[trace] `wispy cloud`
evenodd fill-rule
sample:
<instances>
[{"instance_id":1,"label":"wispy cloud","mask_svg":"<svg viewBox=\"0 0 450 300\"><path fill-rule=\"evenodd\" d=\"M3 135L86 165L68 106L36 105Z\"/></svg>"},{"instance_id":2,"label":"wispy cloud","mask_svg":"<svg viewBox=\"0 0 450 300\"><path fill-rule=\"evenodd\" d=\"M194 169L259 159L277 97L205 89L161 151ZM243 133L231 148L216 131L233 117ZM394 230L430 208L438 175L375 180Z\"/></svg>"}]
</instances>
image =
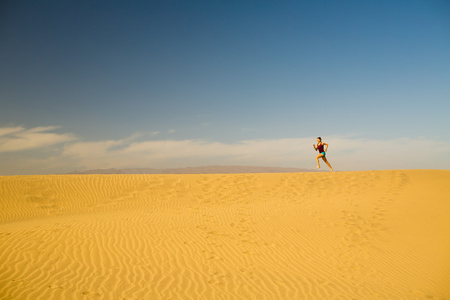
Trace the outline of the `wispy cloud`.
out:
<instances>
[{"instance_id":1,"label":"wispy cloud","mask_svg":"<svg viewBox=\"0 0 450 300\"><path fill-rule=\"evenodd\" d=\"M18 126L20 127L6 127L0 128L0 137L3 136L18 132L25 130L23 129L25 128Z\"/></svg>"},{"instance_id":2,"label":"wispy cloud","mask_svg":"<svg viewBox=\"0 0 450 300\"><path fill-rule=\"evenodd\" d=\"M69 133L59 134L49 132L59 127L39 127L28 129L20 127L12 127L0 129L0 152L9 153L8 159L0 158L0 162L3 166L2 174L21 173L31 173L66 172L74 170L105 168L150 167L162 168L206 165L210 164L257 165L314 168L316 154L312 145L315 141L315 137L275 139L261 139L247 140L231 143L203 140L148 140L156 135L152 133L135 135L122 139L85 142ZM336 170L363 170L413 168L433 168L450 169L450 141L441 141L439 147L431 147L432 141L425 138L403 138L388 140L363 139L350 136L330 136L323 139L329 144L328 159ZM21 150L54 148L54 144L62 144L59 151L43 156L33 156L21 157Z\"/></svg>"},{"instance_id":3,"label":"wispy cloud","mask_svg":"<svg viewBox=\"0 0 450 300\"><path fill-rule=\"evenodd\" d=\"M68 133L61 134L48 132L60 128L56 126L49 126L47 127L38 127L27 129L20 127L12 127L0 128L0 153L9 152L14 152L33 149L42 149L57 144L63 143L74 140L75 138L72 134Z\"/></svg>"},{"instance_id":4,"label":"wispy cloud","mask_svg":"<svg viewBox=\"0 0 450 300\"><path fill-rule=\"evenodd\" d=\"M135 142L127 144L122 140L114 141L104 141L92 143L77 142L65 145L64 149L61 155L68 158L76 158L84 165L88 165L95 168L117 166L115 167L140 166L156 166L160 167L171 166L174 161L179 164L191 165L194 161L199 163L206 161L220 163L270 164L282 162L286 163L293 159L301 159L302 153L306 155L306 149L301 149L306 139L281 139L277 140L251 140L232 143L213 142L202 140L167 140ZM112 149L118 145L122 145L123 147Z\"/></svg>"}]
</instances>

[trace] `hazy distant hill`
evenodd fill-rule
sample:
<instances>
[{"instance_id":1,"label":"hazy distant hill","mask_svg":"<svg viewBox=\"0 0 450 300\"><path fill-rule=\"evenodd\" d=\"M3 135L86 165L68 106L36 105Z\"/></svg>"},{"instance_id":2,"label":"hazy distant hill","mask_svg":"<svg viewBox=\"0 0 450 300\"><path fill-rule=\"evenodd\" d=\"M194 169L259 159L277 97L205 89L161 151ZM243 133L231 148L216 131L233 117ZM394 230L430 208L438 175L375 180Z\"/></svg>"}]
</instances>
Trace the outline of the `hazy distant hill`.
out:
<instances>
[{"instance_id":1,"label":"hazy distant hill","mask_svg":"<svg viewBox=\"0 0 450 300\"><path fill-rule=\"evenodd\" d=\"M272 167L250 166L216 166L193 167L164 169L148 168L134 168L114 169L116 168L108 169L100 169L80 171L74 171L66 174L215 174L238 173L282 173L305 172L317 172L317 170L313 169L294 168Z\"/></svg>"}]
</instances>

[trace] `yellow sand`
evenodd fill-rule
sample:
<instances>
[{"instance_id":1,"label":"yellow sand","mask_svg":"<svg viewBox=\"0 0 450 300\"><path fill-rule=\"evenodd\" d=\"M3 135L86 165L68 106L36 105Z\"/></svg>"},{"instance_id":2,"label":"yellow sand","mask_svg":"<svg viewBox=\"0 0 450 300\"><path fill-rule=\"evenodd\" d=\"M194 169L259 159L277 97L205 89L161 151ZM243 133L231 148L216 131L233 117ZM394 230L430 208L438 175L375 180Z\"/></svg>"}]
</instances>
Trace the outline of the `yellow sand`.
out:
<instances>
[{"instance_id":1,"label":"yellow sand","mask_svg":"<svg viewBox=\"0 0 450 300\"><path fill-rule=\"evenodd\" d=\"M409 299L450 299L450 170L395 170L391 171L271 174L187 175L90 175L8 176L0 177L0 299Z\"/></svg>"}]
</instances>

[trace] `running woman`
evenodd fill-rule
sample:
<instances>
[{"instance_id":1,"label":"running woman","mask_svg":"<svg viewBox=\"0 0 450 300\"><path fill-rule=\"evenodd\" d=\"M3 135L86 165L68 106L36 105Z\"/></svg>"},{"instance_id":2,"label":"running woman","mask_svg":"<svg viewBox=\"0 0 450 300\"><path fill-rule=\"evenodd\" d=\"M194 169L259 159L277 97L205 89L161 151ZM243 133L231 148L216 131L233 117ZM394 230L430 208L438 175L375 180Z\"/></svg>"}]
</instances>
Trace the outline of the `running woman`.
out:
<instances>
[{"instance_id":1,"label":"running woman","mask_svg":"<svg viewBox=\"0 0 450 300\"><path fill-rule=\"evenodd\" d=\"M322 158L324 162L328 165L331 171L333 171L333 169L330 164L327 160L325 156L328 148L328 144L322 142L321 136L320 138L319 136L317 139L317 148L315 144L313 144L314 149L317 151L319 151L319 155L316 156L317 165L317 169L320 169L319 158ZM324 151L324 146L326 146L325 150Z\"/></svg>"}]
</instances>

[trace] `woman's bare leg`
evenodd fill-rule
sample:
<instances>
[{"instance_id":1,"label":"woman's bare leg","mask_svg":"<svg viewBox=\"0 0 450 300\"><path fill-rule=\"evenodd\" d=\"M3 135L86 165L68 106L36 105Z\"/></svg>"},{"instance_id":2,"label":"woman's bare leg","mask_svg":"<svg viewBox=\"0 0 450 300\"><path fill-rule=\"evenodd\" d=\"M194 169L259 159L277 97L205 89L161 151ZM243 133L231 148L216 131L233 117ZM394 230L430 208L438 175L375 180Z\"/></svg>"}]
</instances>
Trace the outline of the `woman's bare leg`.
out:
<instances>
[{"instance_id":1,"label":"woman's bare leg","mask_svg":"<svg viewBox=\"0 0 450 300\"><path fill-rule=\"evenodd\" d=\"M330 164L327 160L326 157L321 158L323 159L325 163L329 166L330 170L333 171L333 169Z\"/></svg>"},{"instance_id":2,"label":"woman's bare leg","mask_svg":"<svg viewBox=\"0 0 450 300\"><path fill-rule=\"evenodd\" d=\"M322 154L320 154L316 156L317 165L316 169L319 169L320 168L319 159L320 158L325 156Z\"/></svg>"}]
</instances>

